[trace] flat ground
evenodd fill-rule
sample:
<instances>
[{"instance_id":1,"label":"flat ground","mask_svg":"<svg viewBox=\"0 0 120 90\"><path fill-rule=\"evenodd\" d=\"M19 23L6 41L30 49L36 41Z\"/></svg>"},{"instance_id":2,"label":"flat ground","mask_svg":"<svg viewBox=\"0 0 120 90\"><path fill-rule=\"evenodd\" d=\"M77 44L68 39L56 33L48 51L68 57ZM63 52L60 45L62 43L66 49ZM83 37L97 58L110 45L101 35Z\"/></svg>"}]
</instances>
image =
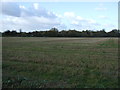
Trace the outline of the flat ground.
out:
<instances>
[{"instance_id":1,"label":"flat ground","mask_svg":"<svg viewBox=\"0 0 120 90\"><path fill-rule=\"evenodd\" d=\"M3 87L17 87L17 88L21 87L26 88L24 87L43 88L76 88L74 87L81 88L114 88L118 87L118 38L53 38L33 37L3 37L3 51L2 49L3 59L2 67L3 69Z\"/></svg>"}]
</instances>

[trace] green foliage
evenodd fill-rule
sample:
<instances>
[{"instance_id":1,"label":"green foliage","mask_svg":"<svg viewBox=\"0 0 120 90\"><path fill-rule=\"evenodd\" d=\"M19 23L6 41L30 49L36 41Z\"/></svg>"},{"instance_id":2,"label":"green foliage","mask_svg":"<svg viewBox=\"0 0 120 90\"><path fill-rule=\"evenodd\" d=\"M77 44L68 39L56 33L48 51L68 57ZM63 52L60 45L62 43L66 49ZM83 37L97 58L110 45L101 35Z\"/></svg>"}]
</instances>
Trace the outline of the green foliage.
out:
<instances>
[{"instance_id":1,"label":"green foliage","mask_svg":"<svg viewBox=\"0 0 120 90\"><path fill-rule=\"evenodd\" d=\"M120 33L119 33L117 29L113 29L113 30L109 32L105 32L105 29L103 29L99 31L94 31L88 30L84 31L84 29L82 32L74 30L67 30L69 31L64 30L60 31L56 28L52 28L48 31L35 31L27 33L26 32L22 32L21 28L19 33L15 31L16 30L10 31L8 30L2 33L3 36L10 36L15 37L13 36L20 37L118 37Z\"/></svg>"}]
</instances>

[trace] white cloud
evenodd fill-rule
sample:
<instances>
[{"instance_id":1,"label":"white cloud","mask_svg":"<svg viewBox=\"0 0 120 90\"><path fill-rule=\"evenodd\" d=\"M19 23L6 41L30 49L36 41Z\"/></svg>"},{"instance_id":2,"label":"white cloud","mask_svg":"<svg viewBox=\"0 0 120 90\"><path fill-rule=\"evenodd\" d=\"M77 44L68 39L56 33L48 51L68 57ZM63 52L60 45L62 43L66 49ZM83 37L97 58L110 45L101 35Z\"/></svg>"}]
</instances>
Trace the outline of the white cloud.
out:
<instances>
[{"instance_id":1,"label":"white cloud","mask_svg":"<svg viewBox=\"0 0 120 90\"><path fill-rule=\"evenodd\" d=\"M33 6L29 7L23 6L25 5L20 5L17 3L4 3L5 6L4 7L2 10L2 11L4 18L2 18L3 24L2 22L3 26L3 31L7 29L11 29L9 30L16 29L20 29L20 28L24 30L25 31L40 30L44 30L49 29L53 27L58 27L58 29L62 29L67 27L61 22L61 21L59 17L60 17L60 15L56 15L56 14L41 7L40 7L38 3L34 3ZM12 9L16 8L15 9L15 10ZM19 13L16 12L20 11L19 12ZM7 8L9 7L9 9ZM8 7L7 6L8 4ZM12 5L14 6L11 6ZM16 11L17 10L19 11Z\"/></svg>"},{"instance_id":2,"label":"white cloud","mask_svg":"<svg viewBox=\"0 0 120 90\"><path fill-rule=\"evenodd\" d=\"M90 18L91 19L84 18L75 14L74 12L65 12L64 14L64 18L67 19L67 23L71 24L70 25L70 28L79 30L82 29L82 30L85 29L92 29L90 30L97 28L96 26L101 25L99 24L94 20Z\"/></svg>"},{"instance_id":3,"label":"white cloud","mask_svg":"<svg viewBox=\"0 0 120 90\"><path fill-rule=\"evenodd\" d=\"M3 6L2 10L3 16L2 20L3 22L3 28L4 30L11 29L9 30L17 29L17 30L21 28L23 31L44 30L45 30L49 29L53 27L57 27L59 29L69 29L67 28L71 29L84 30L88 29L91 30L107 28L114 28L115 26L111 24L101 24L95 20L91 18L86 18L79 15L77 15L73 12L66 12L62 15L59 14L51 11L47 10L39 5L41 3L34 3L30 6L25 6L18 3L4 3ZM98 16L98 17L102 19L106 19L108 17L103 15L102 15ZM101 7L102 8L104 8L105 11L105 9L103 5L102 4L98 6L99 10L98 8L99 11ZM103 9L101 9L102 11ZM0 22L1 24L1 20Z\"/></svg>"},{"instance_id":4,"label":"white cloud","mask_svg":"<svg viewBox=\"0 0 120 90\"><path fill-rule=\"evenodd\" d=\"M63 18L63 16L59 14L53 12L57 17L62 18Z\"/></svg>"},{"instance_id":5,"label":"white cloud","mask_svg":"<svg viewBox=\"0 0 120 90\"><path fill-rule=\"evenodd\" d=\"M109 17L102 15L98 16L100 19L107 19Z\"/></svg>"},{"instance_id":6,"label":"white cloud","mask_svg":"<svg viewBox=\"0 0 120 90\"><path fill-rule=\"evenodd\" d=\"M65 11L64 16L69 18L70 16L71 18L75 17L75 16L74 12L66 12Z\"/></svg>"},{"instance_id":7,"label":"white cloud","mask_svg":"<svg viewBox=\"0 0 120 90\"><path fill-rule=\"evenodd\" d=\"M104 24L103 23L104 27L109 28L107 27L111 28L109 27L114 28L115 28L115 25L111 24Z\"/></svg>"},{"instance_id":8,"label":"white cloud","mask_svg":"<svg viewBox=\"0 0 120 90\"><path fill-rule=\"evenodd\" d=\"M41 7L40 7L39 3L32 3L34 4L30 7L26 7L22 5L19 5L19 3L11 2L6 2L2 3L2 13L7 15L19 17L18 16L20 17L21 15L24 16L43 16L49 18L57 18L57 16L52 12L45 9Z\"/></svg>"},{"instance_id":9,"label":"white cloud","mask_svg":"<svg viewBox=\"0 0 120 90\"><path fill-rule=\"evenodd\" d=\"M103 11L108 9L103 5L105 4L101 3L98 5L99 6L95 8L95 10L99 11Z\"/></svg>"},{"instance_id":10,"label":"white cloud","mask_svg":"<svg viewBox=\"0 0 120 90\"><path fill-rule=\"evenodd\" d=\"M87 21L89 22L87 23L94 24L96 23L96 21L92 19L88 19Z\"/></svg>"},{"instance_id":11,"label":"white cloud","mask_svg":"<svg viewBox=\"0 0 120 90\"><path fill-rule=\"evenodd\" d=\"M24 30L22 31L28 31L32 30L30 31L37 30L45 30L49 29L53 27L58 27L60 29L65 28L67 27L58 20L56 19L51 19L43 17L31 16L33 17L19 17L9 16L5 16L5 18L3 20L3 28L4 30L8 29L13 30L13 29L17 29L17 30L21 28Z\"/></svg>"},{"instance_id":12,"label":"white cloud","mask_svg":"<svg viewBox=\"0 0 120 90\"><path fill-rule=\"evenodd\" d=\"M35 9L39 9L39 4L38 3L34 3L33 5Z\"/></svg>"},{"instance_id":13,"label":"white cloud","mask_svg":"<svg viewBox=\"0 0 120 90\"><path fill-rule=\"evenodd\" d=\"M72 21L71 25L72 24L78 25L80 23L77 21Z\"/></svg>"},{"instance_id":14,"label":"white cloud","mask_svg":"<svg viewBox=\"0 0 120 90\"><path fill-rule=\"evenodd\" d=\"M112 24L102 24L91 18L85 18L75 14L76 13L72 14L69 14L67 11L66 17L64 14L65 17L63 18L67 19L67 23L71 24L70 25L70 29L83 30L102 30L104 28L109 31L110 31L112 27L113 29L117 27L116 26ZM102 15L98 16L98 17L103 19L107 19L109 17Z\"/></svg>"},{"instance_id":15,"label":"white cloud","mask_svg":"<svg viewBox=\"0 0 120 90\"><path fill-rule=\"evenodd\" d=\"M84 20L83 19L81 16L77 16L76 19L80 20Z\"/></svg>"},{"instance_id":16,"label":"white cloud","mask_svg":"<svg viewBox=\"0 0 120 90\"><path fill-rule=\"evenodd\" d=\"M103 24L103 28L104 26L107 32L112 30L113 29L117 29L118 27L118 26L111 23L106 23L108 24Z\"/></svg>"}]
</instances>

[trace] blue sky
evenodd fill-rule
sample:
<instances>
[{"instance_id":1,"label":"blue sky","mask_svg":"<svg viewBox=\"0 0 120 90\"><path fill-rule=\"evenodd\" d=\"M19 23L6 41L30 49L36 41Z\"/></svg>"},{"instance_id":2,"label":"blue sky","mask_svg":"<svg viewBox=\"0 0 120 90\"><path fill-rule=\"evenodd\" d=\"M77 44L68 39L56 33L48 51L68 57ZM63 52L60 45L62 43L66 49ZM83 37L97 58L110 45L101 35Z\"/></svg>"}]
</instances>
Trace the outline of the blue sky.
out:
<instances>
[{"instance_id":1,"label":"blue sky","mask_svg":"<svg viewBox=\"0 0 120 90\"><path fill-rule=\"evenodd\" d=\"M2 3L2 15L3 31L7 30L7 29L11 30L14 29L19 30L20 28L24 31L28 31L41 30L48 30L54 27L59 28L57 29L62 30L75 29L80 31L85 30L98 30L105 29L106 31L110 31L113 29L118 28L118 3L116 2L20 2L14 3L16 2L9 3L11 2L5 2L7 3Z\"/></svg>"}]
</instances>

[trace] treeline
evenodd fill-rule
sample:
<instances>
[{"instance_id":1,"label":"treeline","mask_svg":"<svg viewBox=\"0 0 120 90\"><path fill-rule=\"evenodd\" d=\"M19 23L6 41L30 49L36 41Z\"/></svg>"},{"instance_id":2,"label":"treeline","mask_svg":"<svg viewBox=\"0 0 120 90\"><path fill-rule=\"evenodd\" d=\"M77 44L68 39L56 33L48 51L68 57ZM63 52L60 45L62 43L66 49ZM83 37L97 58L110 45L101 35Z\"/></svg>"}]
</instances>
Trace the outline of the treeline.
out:
<instances>
[{"instance_id":1,"label":"treeline","mask_svg":"<svg viewBox=\"0 0 120 90\"><path fill-rule=\"evenodd\" d=\"M119 30L115 29L111 30L113 31L107 32L103 29L98 31L94 31L88 30L84 31L83 29L83 31L71 30L66 31L66 30L59 31L57 28L53 28L48 31L40 31L26 32L22 32L21 28L19 32L15 31L17 30L11 30L13 31L8 30L2 33L2 36L5 37L119 37L120 33L119 34Z\"/></svg>"}]
</instances>

